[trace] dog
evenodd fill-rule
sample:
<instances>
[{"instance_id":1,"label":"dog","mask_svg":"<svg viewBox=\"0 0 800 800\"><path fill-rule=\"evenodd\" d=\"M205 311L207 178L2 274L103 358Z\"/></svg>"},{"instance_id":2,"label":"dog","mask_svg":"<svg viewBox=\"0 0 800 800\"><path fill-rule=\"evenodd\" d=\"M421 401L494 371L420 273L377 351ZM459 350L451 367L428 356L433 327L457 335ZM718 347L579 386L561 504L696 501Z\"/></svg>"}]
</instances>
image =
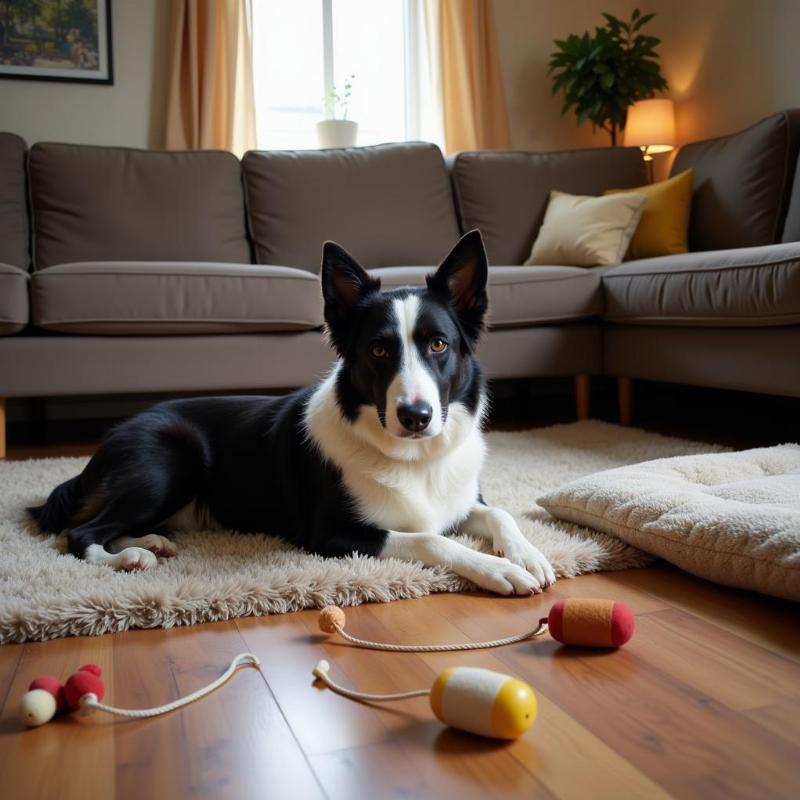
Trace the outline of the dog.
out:
<instances>
[{"instance_id":1,"label":"dog","mask_svg":"<svg viewBox=\"0 0 800 800\"><path fill-rule=\"evenodd\" d=\"M179 530L230 530L268 533L325 558L360 554L446 567L484 589L505 595L538 593L556 581L553 569L541 552L524 537L510 513L484 504L478 487L486 450L481 428L487 408L487 386L475 354L487 310L487 258L478 230L464 235L422 288L385 290L338 244L325 242L321 275L326 331L338 358L328 377L316 385L281 397L242 396L166 401L127 420L111 431L81 474L55 488L44 505L28 510L44 532L57 533L67 528L68 550L74 556L125 571L156 567L158 557L175 556L176 546L165 534ZM479 553L446 536L458 530L490 541L494 554Z\"/></svg>"}]
</instances>

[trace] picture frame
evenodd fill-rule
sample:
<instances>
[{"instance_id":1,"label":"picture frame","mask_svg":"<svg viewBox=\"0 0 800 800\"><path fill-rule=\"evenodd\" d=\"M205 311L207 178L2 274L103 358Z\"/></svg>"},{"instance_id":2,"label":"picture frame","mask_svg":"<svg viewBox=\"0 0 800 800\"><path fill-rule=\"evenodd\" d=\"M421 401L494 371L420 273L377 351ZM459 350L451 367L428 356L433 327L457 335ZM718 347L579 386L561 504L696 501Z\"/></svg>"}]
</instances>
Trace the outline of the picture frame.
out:
<instances>
[{"instance_id":1,"label":"picture frame","mask_svg":"<svg viewBox=\"0 0 800 800\"><path fill-rule=\"evenodd\" d=\"M7 79L67 82L114 85L113 66L111 0L38 0L34 3L16 3L11 0L0 0L0 80Z\"/></svg>"}]
</instances>

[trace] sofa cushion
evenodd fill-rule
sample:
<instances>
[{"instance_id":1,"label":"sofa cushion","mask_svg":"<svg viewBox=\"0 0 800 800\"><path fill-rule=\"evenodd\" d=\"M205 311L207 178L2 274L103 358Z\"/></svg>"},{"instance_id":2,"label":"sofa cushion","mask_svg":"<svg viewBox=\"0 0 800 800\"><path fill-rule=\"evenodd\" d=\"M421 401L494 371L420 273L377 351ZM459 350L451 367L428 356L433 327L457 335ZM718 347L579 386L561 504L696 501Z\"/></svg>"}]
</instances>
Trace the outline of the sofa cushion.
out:
<instances>
[{"instance_id":1,"label":"sofa cushion","mask_svg":"<svg viewBox=\"0 0 800 800\"><path fill-rule=\"evenodd\" d=\"M224 151L169 152L59 144L35 144L30 151L29 169L34 235L34 259L37 270L64 263L95 261L191 261L249 263L250 257L239 160Z\"/></svg>"},{"instance_id":2,"label":"sofa cushion","mask_svg":"<svg viewBox=\"0 0 800 800\"><path fill-rule=\"evenodd\" d=\"M151 262L95 262L59 265L35 272L31 279L31 312L33 324L48 330L80 334L125 335L195 334L210 333L302 330L322 325L321 292L318 279L309 273L282 266L260 266L217 263Z\"/></svg>"},{"instance_id":3,"label":"sofa cushion","mask_svg":"<svg viewBox=\"0 0 800 800\"><path fill-rule=\"evenodd\" d=\"M27 324L29 316L28 283L29 279L28 273L15 266L0 262L0 336L13 334L20 330Z\"/></svg>"},{"instance_id":4,"label":"sofa cushion","mask_svg":"<svg viewBox=\"0 0 800 800\"><path fill-rule=\"evenodd\" d=\"M728 136L687 144L678 153L671 168L673 176L689 168L694 169L689 239L690 250L710 250L767 245L780 241L789 201L800 139L800 111L789 111L773 115L740 132Z\"/></svg>"},{"instance_id":5,"label":"sofa cushion","mask_svg":"<svg viewBox=\"0 0 800 800\"><path fill-rule=\"evenodd\" d=\"M543 223L534 242L531 253L524 265L552 264L587 267L615 265L621 262L637 229L647 199L644 194L625 192L600 197L566 194L553 190Z\"/></svg>"},{"instance_id":6,"label":"sofa cushion","mask_svg":"<svg viewBox=\"0 0 800 800\"><path fill-rule=\"evenodd\" d=\"M488 284L489 306L489 325L493 328L511 328L588 318L602 312L602 296L600 282L601 270L587 270L575 267L551 266L502 266L490 268ZM425 276L434 272L435 267L396 267L372 270L370 274L380 278L383 288L394 288L402 286L425 286Z\"/></svg>"},{"instance_id":7,"label":"sofa cushion","mask_svg":"<svg viewBox=\"0 0 800 800\"><path fill-rule=\"evenodd\" d=\"M528 256L537 233L543 221L551 190L582 195L598 195L608 188L632 188L648 182L646 168L638 148L598 148L546 153L484 151L460 153L451 160L451 168L455 195L463 230L478 228L483 236L491 264L522 264Z\"/></svg>"},{"instance_id":8,"label":"sofa cushion","mask_svg":"<svg viewBox=\"0 0 800 800\"><path fill-rule=\"evenodd\" d=\"M366 267L436 263L451 249L459 235L450 185L441 152L434 144L408 143L321 151L292 151L248 152L243 159L249 218L258 263L277 263L316 272L320 269L322 242L333 239L352 253Z\"/></svg>"},{"instance_id":9,"label":"sofa cushion","mask_svg":"<svg viewBox=\"0 0 800 800\"><path fill-rule=\"evenodd\" d=\"M693 253L628 262L604 272L605 318L611 321L638 324L709 326L758 326L800 324L800 244L791 243L763 247Z\"/></svg>"},{"instance_id":10,"label":"sofa cushion","mask_svg":"<svg viewBox=\"0 0 800 800\"><path fill-rule=\"evenodd\" d=\"M28 265L28 238L25 169L25 141L18 136L8 133L0 133L0 262L27 269Z\"/></svg>"}]
</instances>

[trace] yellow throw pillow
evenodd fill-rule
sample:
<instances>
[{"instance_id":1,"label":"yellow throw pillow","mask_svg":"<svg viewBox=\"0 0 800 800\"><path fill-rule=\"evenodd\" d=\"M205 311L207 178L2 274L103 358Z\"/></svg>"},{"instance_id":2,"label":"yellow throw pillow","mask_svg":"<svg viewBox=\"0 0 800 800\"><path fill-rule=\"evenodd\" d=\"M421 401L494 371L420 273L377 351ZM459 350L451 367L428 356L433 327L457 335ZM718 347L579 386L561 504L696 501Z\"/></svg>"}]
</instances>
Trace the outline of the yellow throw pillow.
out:
<instances>
[{"instance_id":1,"label":"yellow throw pillow","mask_svg":"<svg viewBox=\"0 0 800 800\"><path fill-rule=\"evenodd\" d=\"M586 267L619 264L626 252L638 223L647 198L643 194L627 193L605 197L572 195L552 190L544 219L526 265L565 265Z\"/></svg>"},{"instance_id":2,"label":"yellow throw pillow","mask_svg":"<svg viewBox=\"0 0 800 800\"><path fill-rule=\"evenodd\" d=\"M630 244L627 259L639 259L684 253L688 252L688 232L692 197L693 177L693 170L689 169L669 179L649 185L630 189L613 189L606 191L605 195L617 194L630 192L645 196L647 200L637 229Z\"/></svg>"}]
</instances>

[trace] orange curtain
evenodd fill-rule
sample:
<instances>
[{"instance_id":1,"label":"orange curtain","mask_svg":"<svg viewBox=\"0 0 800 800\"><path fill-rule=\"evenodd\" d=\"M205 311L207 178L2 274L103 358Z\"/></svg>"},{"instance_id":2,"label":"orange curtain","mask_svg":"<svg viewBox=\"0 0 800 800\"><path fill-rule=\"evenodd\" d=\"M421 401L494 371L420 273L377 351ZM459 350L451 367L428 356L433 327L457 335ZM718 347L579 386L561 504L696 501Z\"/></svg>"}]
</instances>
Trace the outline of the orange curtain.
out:
<instances>
[{"instance_id":1,"label":"orange curtain","mask_svg":"<svg viewBox=\"0 0 800 800\"><path fill-rule=\"evenodd\" d=\"M491 0L440 0L441 67L445 141L447 152L480 149L505 149L511 146L507 111L497 48Z\"/></svg>"},{"instance_id":2,"label":"orange curtain","mask_svg":"<svg viewBox=\"0 0 800 800\"><path fill-rule=\"evenodd\" d=\"M168 108L166 127L166 146L171 149L225 149L240 155L256 146L251 51L246 0L172 0L171 53Z\"/></svg>"}]
</instances>

